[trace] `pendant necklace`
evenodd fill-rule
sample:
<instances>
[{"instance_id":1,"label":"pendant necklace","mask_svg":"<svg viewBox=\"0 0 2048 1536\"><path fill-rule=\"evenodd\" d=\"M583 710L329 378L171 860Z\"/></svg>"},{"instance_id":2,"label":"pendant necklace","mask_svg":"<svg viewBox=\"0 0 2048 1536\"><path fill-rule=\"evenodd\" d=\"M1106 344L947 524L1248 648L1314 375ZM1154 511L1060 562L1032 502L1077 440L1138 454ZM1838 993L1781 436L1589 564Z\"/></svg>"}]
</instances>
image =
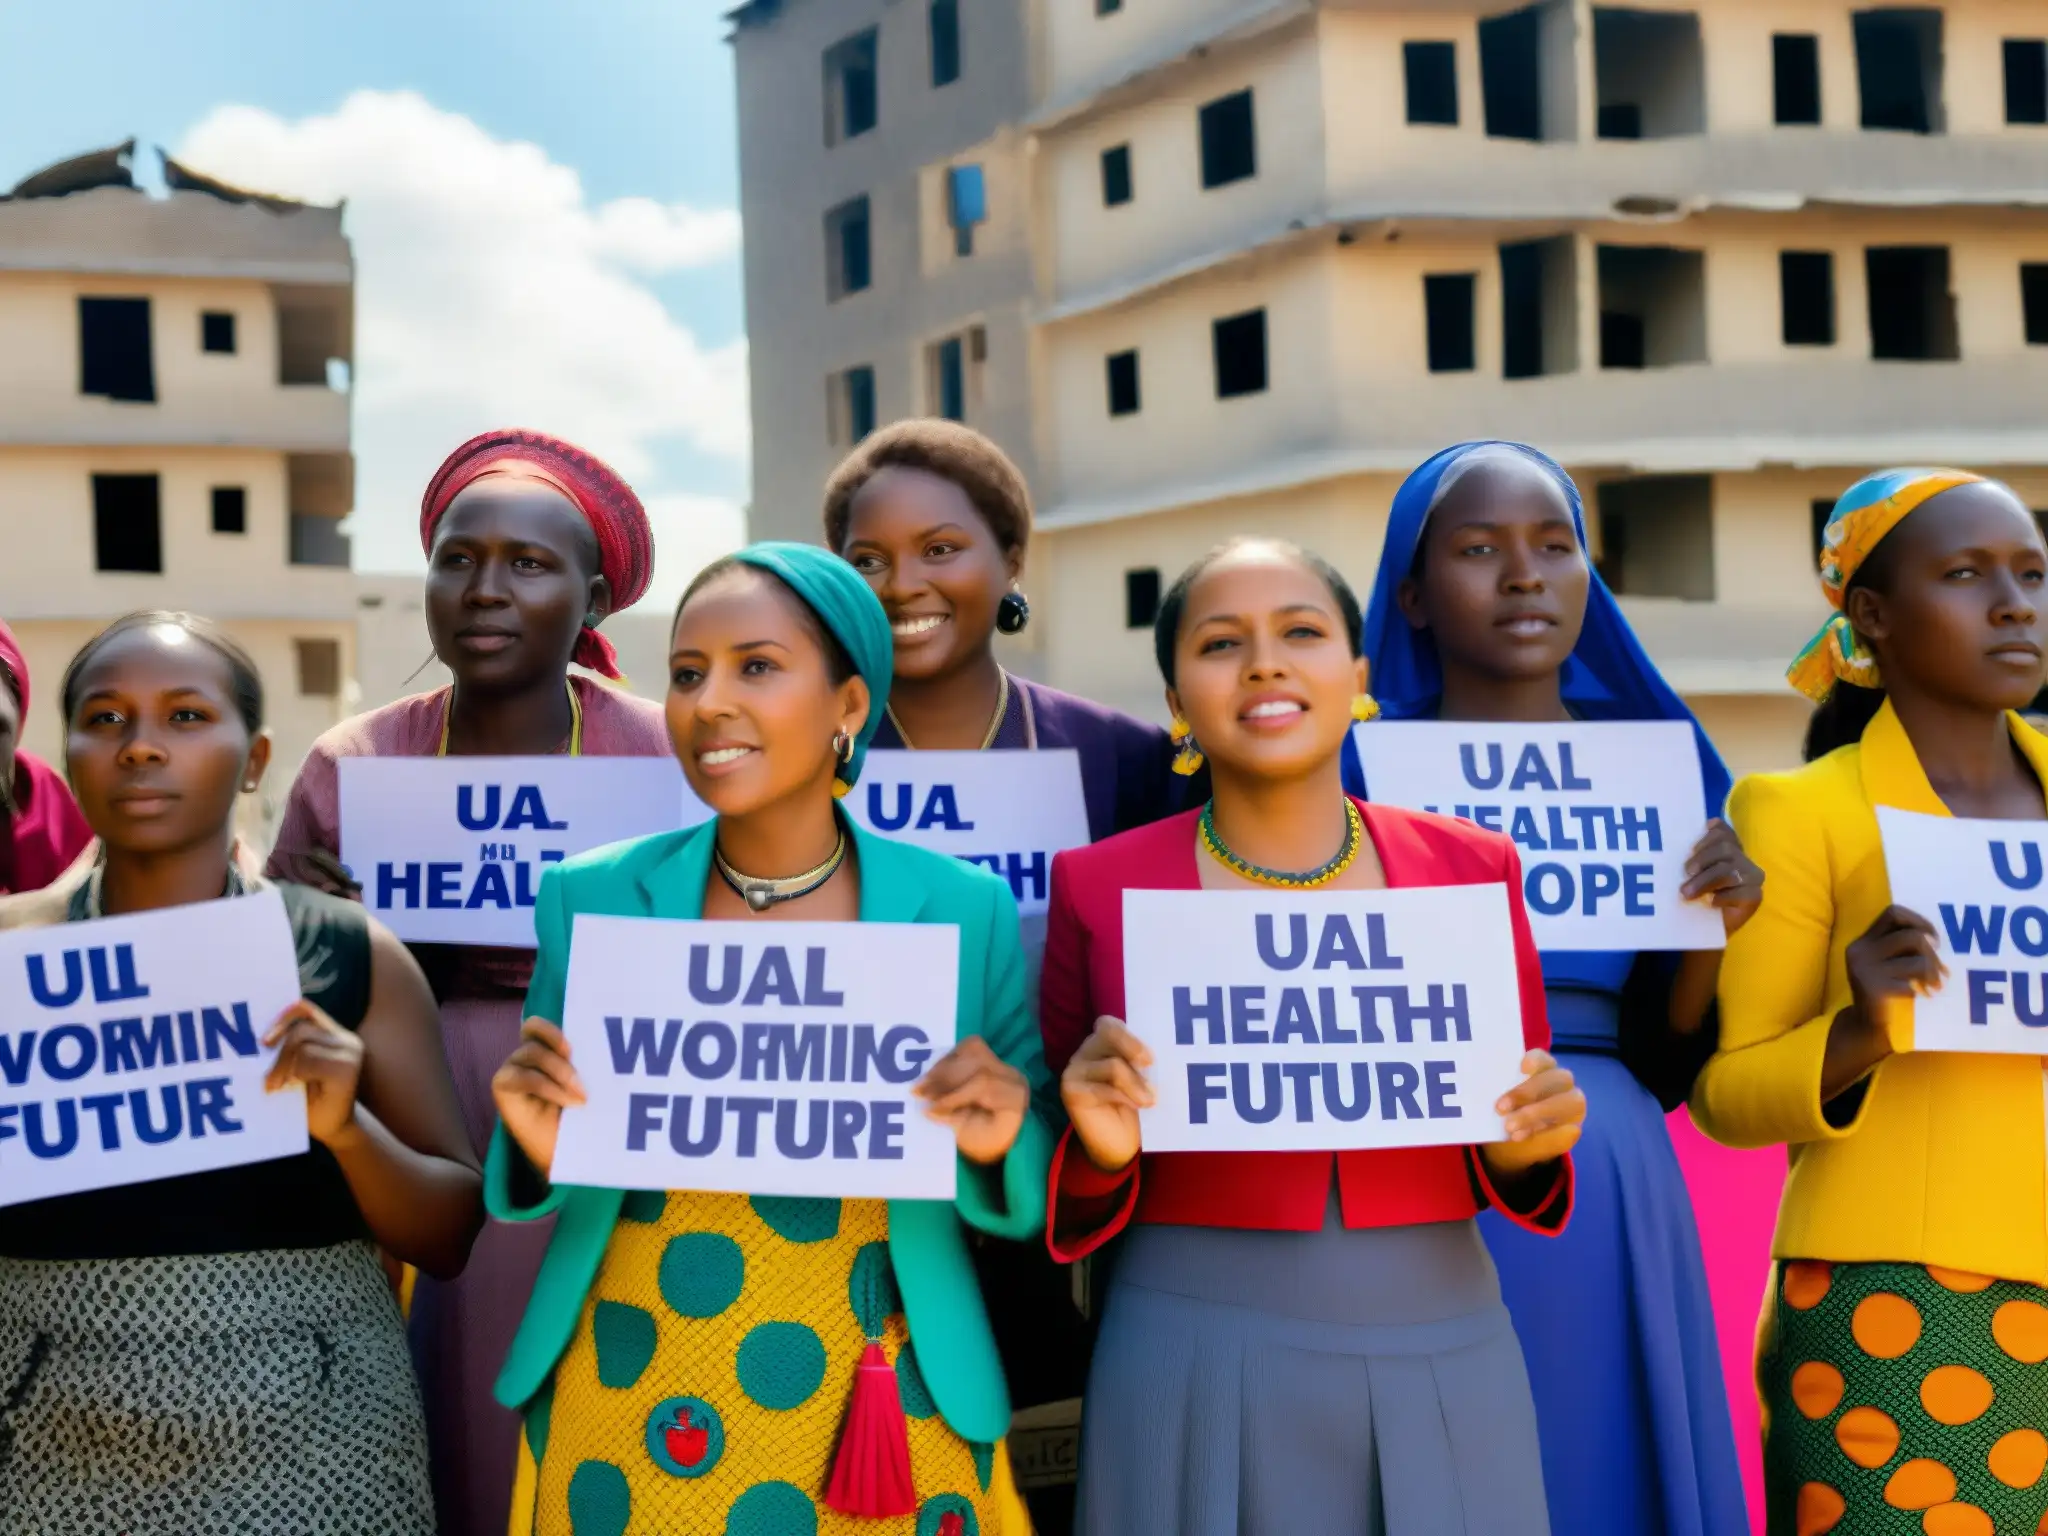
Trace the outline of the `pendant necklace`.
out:
<instances>
[{"instance_id":1,"label":"pendant necklace","mask_svg":"<svg viewBox=\"0 0 2048 1536\"><path fill-rule=\"evenodd\" d=\"M714 840L714 859L717 870L729 887L742 898L750 909L757 913L812 893L829 881L843 863L847 848L846 835L842 827L834 849L827 859L810 870L792 876L776 878L759 878L742 873L729 863Z\"/></svg>"}]
</instances>

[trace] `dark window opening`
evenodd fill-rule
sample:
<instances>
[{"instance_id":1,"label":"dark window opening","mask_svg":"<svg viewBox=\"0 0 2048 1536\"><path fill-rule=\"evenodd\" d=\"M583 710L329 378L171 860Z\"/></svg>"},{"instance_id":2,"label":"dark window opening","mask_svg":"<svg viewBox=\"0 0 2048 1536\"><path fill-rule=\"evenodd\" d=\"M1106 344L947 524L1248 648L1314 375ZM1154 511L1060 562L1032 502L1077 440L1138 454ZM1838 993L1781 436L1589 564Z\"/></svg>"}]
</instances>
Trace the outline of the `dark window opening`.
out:
<instances>
[{"instance_id":1,"label":"dark window opening","mask_svg":"<svg viewBox=\"0 0 2048 1536\"><path fill-rule=\"evenodd\" d=\"M153 474L93 475L96 568L100 571L159 574L163 571L159 477Z\"/></svg>"},{"instance_id":2,"label":"dark window opening","mask_svg":"<svg viewBox=\"0 0 2048 1536\"><path fill-rule=\"evenodd\" d=\"M1456 126L1458 120L1458 102L1455 43L1448 41L1406 41L1403 46L1407 121L1411 124Z\"/></svg>"},{"instance_id":3,"label":"dark window opening","mask_svg":"<svg viewBox=\"0 0 2048 1536\"><path fill-rule=\"evenodd\" d=\"M1818 125L1822 122L1820 66L1817 36L1812 34L1775 34L1772 39L1774 104L1774 121L1781 125Z\"/></svg>"},{"instance_id":4,"label":"dark window opening","mask_svg":"<svg viewBox=\"0 0 2048 1536\"><path fill-rule=\"evenodd\" d=\"M341 657L339 641L331 639L294 639L298 692L301 697L334 698L341 693Z\"/></svg>"},{"instance_id":5,"label":"dark window opening","mask_svg":"<svg viewBox=\"0 0 2048 1536\"><path fill-rule=\"evenodd\" d=\"M2048 39L2008 39L2002 45L2004 71L2005 120L2012 125L2048 125Z\"/></svg>"},{"instance_id":6,"label":"dark window opening","mask_svg":"<svg viewBox=\"0 0 2048 1536\"><path fill-rule=\"evenodd\" d=\"M1120 12L1123 7L1122 0L1096 0L1095 10L1098 17L1111 15Z\"/></svg>"},{"instance_id":7,"label":"dark window opening","mask_svg":"<svg viewBox=\"0 0 2048 1536\"><path fill-rule=\"evenodd\" d=\"M1602 549L1596 565L1611 589L1622 595L1712 601L1715 595L1713 548L1712 479L1704 474L1642 477L1604 482L1597 488L1597 507Z\"/></svg>"},{"instance_id":8,"label":"dark window opening","mask_svg":"<svg viewBox=\"0 0 2048 1536\"><path fill-rule=\"evenodd\" d=\"M1853 18L1863 128L1927 134L1941 130L1942 14L1939 10L1899 8L1858 12Z\"/></svg>"},{"instance_id":9,"label":"dark window opening","mask_svg":"<svg viewBox=\"0 0 2048 1536\"><path fill-rule=\"evenodd\" d=\"M828 382L828 429L831 442L838 447L851 447L872 433L876 425L876 390L874 369L867 365L859 365L833 375Z\"/></svg>"},{"instance_id":10,"label":"dark window opening","mask_svg":"<svg viewBox=\"0 0 2048 1536\"><path fill-rule=\"evenodd\" d=\"M1602 104L1597 110L1596 131L1598 138L1612 140L1639 140L1644 138L1641 107L1635 103Z\"/></svg>"},{"instance_id":11,"label":"dark window opening","mask_svg":"<svg viewBox=\"0 0 2048 1536\"><path fill-rule=\"evenodd\" d=\"M870 210L868 197L862 196L835 207L825 215L828 300L835 301L867 289L871 282Z\"/></svg>"},{"instance_id":12,"label":"dark window opening","mask_svg":"<svg viewBox=\"0 0 2048 1536\"><path fill-rule=\"evenodd\" d=\"M1244 90L1210 103L1199 110L1199 126L1203 189L1212 189L1254 177L1257 171L1253 92Z\"/></svg>"},{"instance_id":13,"label":"dark window opening","mask_svg":"<svg viewBox=\"0 0 2048 1536\"><path fill-rule=\"evenodd\" d=\"M825 137L828 146L863 135L876 127L878 119L878 30L872 28L840 42L826 51L823 62L826 116Z\"/></svg>"},{"instance_id":14,"label":"dark window opening","mask_svg":"<svg viewBox=\"0 0 2048 1536\"><path fill-rule=\"evenodd\" d=\"M1811 543L1813 558L1817 564L1824 545L1826 528L1832 517L1835 500L1831 498L1818 498L1813 500L1810 507L1811 525Z\"/></svg>"},{"instance_id":15,"label":"dark window opening","mask_svg":"<svg viewBox=\"0 0 2048 1536\"><path fill-rule=\"evenodd\" d=\"M1106 362L1108 412L1113 417L1137 414L1141 408L1139 353L1133 349L1108 356Z\"/></svg>"},{"instance_id":16,"label":"dark window opening","mask_svg":"<svg viewBox=\"0 0 2048 1536\"><path fill-rule=\"evenodd\" d=\"M1780 252L1781 322L1782 341L1789 346L1832 346L1836 341L1835 302L1831 252Z\"/></svg>"},{"instance_id":17,"label":"dark window opening","mask_svg":"<svg viewBox=\"0 0 2048 1536\"><path fill-rule=\"evenodd\" d=\"M958 80L962 71L960 21L958 0L930 0L928 18L931 64L931 80L934 88L942 88Z\"/></svg>"},{"instance_id":18,"label":"dark window opening","mask_svg":"<svg viewBox=\"0 0 2048 1536\"><path fill-rule=\"evenodd\" d=\"M1661 367L1706 361L1706 333L1703 253L1696 250L1650 246L1601 246L1597 251L1602 367L1621 369Z\"/></svg>"},{"instance_id":19,"label":"dark window opening","mask_svg":"<svg viewBox=\"0 0 2048 1536\"><path fill-rule=\"evenodd\" d=\"M214 354L233 354L237 352L236 315L230 312L206 312L201 315L202 351Z\"/></svg>"},{"instance_id":20,"label":"dark window opening","mask_svg":"<svg viewBox=\"0 0 2048 1536\"><path fill-rule=\"evenodd\" d=\"M1692 13L1596 8L1593 13L1597 133L1604 139L1660 138L1701 133L1705 128L1703 52L1698 17Z\"/></svg>"},{"instance_id":21,"label":"dark window opening","mask_svg":"<svg viewBox=\"0 0 2048 1536\"><path fill-rule=\"evenodd\" d=\"M1114 207L1130 203L1134 196L1131 150L1127 143L1104 150L1101 157L1102 194L1105 207Z\"/></svg>"},{"instance_id":22,"label":"dark window opening","mask_svg":"<svg viewBox=\"0 0 2048 1536\"><path fill-rule=\"evenodd\" d=\"M1646 332L1643 318L1637 315L1603 310L1600 316L1600 364L1603 369L1642 369L1646 367Z\"/></svg>"},{"instance_id":23,"label":"dark window opening","mask_svg":"<svg viewBox=\"0 0 2048 1536\"><path fill-rule=\"evenodd\" d=\"M155 399L150 303L147 298L80 297L81 394L120 401L152 403Z\"/></svg>"},{"instance_id":24,"label":"dark window opening","mask_svg":"<svg viewBox=\"0 0 2048 1536\"><path fill-rule=\"evenodd\" d=\"M964 422L966 413L964 352L961 338L954 337L940 343L938 355L938 415L956 422Z\"/></svg>"},{"instance_id":25,"label":"dark window opening","mask_svg":"<svg viewBox=\"0 0 2048 1536\"><path fill-rule=\"evenodd\" d=\"M1431 274L1424 277L1428 366L1431 372L1466 372L1476 368L1475 310L1476 306L1476 274Z\"/></svg>"},{"instance_id":26,"label":"dark window opening","mask_svg":"<svg viewBox=\"0 0 2048 1536\"><path fill-rule=\"evenodd\" d=\"M211 491L211 528L215 534L244 534L247 530L246 505L246 489L242 487L213 487Z\"/></svg>"},{"instance_id":27,"label":"dark window opening","mask_svg":"<svg viewBox=\"0 0 2048 1536\"><path fill-rule=\"evenodd\" d=\"M1262 309L1214 321L1213 327L1213 348L1216 391L1219 398L1225 399L1261 393L1268 387L1268 352L1266 312Z\"/></svg>"},{"instance_id":28,"label":"dark window opening","mask_svg":"<svg viewBox=\"0 0 2048 1536\"><path fill-rule=\"evenodd\" d=\"M1534 140L1543 139L1542 111L1541 18L1537 6L1504 15L1484 18L1478 23L1484 130L1489 137Z\"/></svg>"},{"instance_id":29,"label":"dark window opening","mask_svg":"<svg viewBox=\"0 0 2048 1536\"><path fill-rule=\"evenodd\" d=\"M976 325L964 333L946 338L927 347L926 356L928 412L955 421L966 422L979 400L981 376L987 356L986 330Z\"/></svg>"},{"instance_id":30,"label":"dark window opening","mask_svg":"<svg viewBox=\"0 0 2048 1536\"><path fill-rule=\"evenodd\" d=\"M1873 357L1882 360L1955 360L1959 355L1954 299L1950 287L1949 253L1946 247L1870 247L1866 252L1869 318Z\"/></svg>"},{"instance_id":31,"label":"dark window opening","mask_svg":"<svg viewBox=\"0 0 2048 1536\"><path fill-rule=\"evenodd\" d=\"M2027 345L2048 346L2048 263L2031 263L2020 266L2024 334Z\"/></svg>"},{"instance_id":32,"label":"dark window opening","mask_svg":"<svg viewBox=\"0 0 2048 1536\"><path fill-rule=\"evenodd\" d=\"M1499 248L1502 292L1503 376L1509 380L1570 372L1576 367L1576 272L1573 244L1569 236L1543 241L1504 244Z\"/></svg>"},{"instance_id":33,"label":"dark window opening","mask_svg":"<svg viewBox=\"0 0 2048 1536\"><path fill-rule=\"evenodd\" d=\"M1125 571L1126 629L1138 630L1151 628L1156 621L1161 599L1161 572L1156 568L1138 568Z\"/></svg>"}]
</instances>

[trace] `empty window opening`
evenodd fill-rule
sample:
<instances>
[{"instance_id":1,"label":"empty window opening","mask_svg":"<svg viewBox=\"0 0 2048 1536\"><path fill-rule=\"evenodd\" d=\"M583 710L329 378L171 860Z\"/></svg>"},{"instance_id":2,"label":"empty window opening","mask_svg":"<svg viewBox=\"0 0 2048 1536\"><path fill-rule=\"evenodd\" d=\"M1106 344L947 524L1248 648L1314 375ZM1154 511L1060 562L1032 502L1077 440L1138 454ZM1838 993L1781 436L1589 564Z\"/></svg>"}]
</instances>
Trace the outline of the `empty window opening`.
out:
<instances>
[{"instance_id":1,"label":"empty window opening","mask_svg":"<svg viewBox=\"0 0 2048 1536\"><path fill-rule=\"evenodd\" d=\"M1257 169L1253 92L1246 89L1210 103L1199 110L1199 125L1203 188L1212 189L1255 177Z\"/></svg>"},{"instance_id":2,"label":"empty window opening","mask_svg":"<svg viewBox=\"0 0 2048 1536\"><path fill-rule=\"evenodd\" d=\"M1773 67L1774 121L1780 125L1818 125L1822 121L1820 69L1818 39L1815 34L1774 34L1772 41Z\"/></svg>"},{"instance_id":3,"label":"empty window opening","mask_svg":"<svg viewBox=\"0 0 2048 1536\"><path fill-rule=\"evenodd\" d=\"M243 486L222 486L211 488L211 525L213 533L239 535L247 532L247 493Z\"/></svg>"},{"instance_id":4,"label":"empty window opening","mask_svg":"<svg viewBox=\"0 0 2048 1536\"><path fill-rule=\"evenodd\" d=\"M230 312L206 312L201 315L201 349L206 353L231 355L237 352L236 315Z\"/></svg>"},{"instance_id":5,"label":"empty window opening","mask_svg":"<svg viewBox=\"0 0 2048 1536\"><path fill-rule=\"evenodd\" d=\"M1098 17L1107 16L1120 12L1123 8L1123 0L1095 0L1095 10Z\"/></svg>"},{"instance_id":6,"label":"empty window opening","mask_svg":"<svg viewBox=\"0 0 2048 1536\"><path fill-rule=\"evenodd\" d=\"M1853 21L1863 128L1928 134L1944 129L1941 96L1942 68L1942 14L1939 10L1898 8L1856 12Z\"/></svg>"},{"instance_id":7,"label":"empty window opening","mask_svg":"<svg viewBox=\"0 0 2048 1536\"><path fill-rule=\"evenodd\" d=\"M1701 251L1657 246L1600 246L1597 253L1600 312L1601 367L1615 369L1661 367L1706 361L1704 262Z\"/></svg>"},{"instance_id":8,"label":"empty window opening","mask_svg":"<svg viewBox=\"0 0 2048 1536\"><path fill-rule=\"evenodd\" d=\"M930 0L928 19L932 84L934 88L942 88L958 80L962 72L959 0Z\"/></svg>"},{"instance_id":9,"label":"empty window opening","mask_svg":"<svg viewBox=\"0 0 2048 1536\"><path fill-rule=\"evenodd\" d=\"M300 697L335 698L341 693L341 650L338 640L321 638L309 639L300 638L294 640L298 689Z\"/></svg>"},{"instance_id":10,"label":"empty window opening","mask_svg":"<svg viewBox=\"0 0 2048 1536\"><path fill-rule=\"evenodd\" d=\"M855 445L872 433L877 423L875 374L871 366L859 365L832 375L828 382L828 411L830 439L834 446L845 448Z\"/></svg>"},{"instance_id":11,"label":"empty window opening","mask_svg":"<svg viewBox=\"0 0 2048 1536\"><path fill-rule=\"evenodd\" d=\"M348 286L296 286L274 289L279 357L279 384L290 386L318 386L345 392L348 387L348 358L351 352L352 296Z\"/></svg>"},{"instance_id":12,"label":"empty window opening","mask_svg":"<svg viewBox=\"0 0 2048 1536\"><path fill-rule=\"evenodd\" d=\"M1225 399L1261 393L1268 388L1268 357L1266 312L1262 309L1216 320L1213 325L1213 348L1216 391L1219 398Z\"/></svg>"},{"instance_id":13,"label":"empty window opening","mask_svg":"<svg viewBox=\"0 0 2048 1536\"><path fill-rule=\"evenodd\" d=\"M1505 15L1485 18L1478 23L1484 129L1489 137L1537 140L1543 139L1542 25L1538 7L1531 7Z\"/></svg>"},{"instance_id":14,"label":"empty window opening","mask_svg":"<svg viewBox=\"0 0 2048 1536\"><path fill-rule=\"evenodd\" d=\"M1956 360L1959 356L1954 297L1951 291L1949 253L1946 247L1870 247L1866 252L1869 317L1873 358L1884 360Z\"/></svg>"},{"instance_id":15,"label":"empty window opening","mask_svg":"<svg viewBox=\"0 0 2048 1536\"><path fill-rule=\"evenodd\" d=\"M1106 360L1106 375L1108 410L1112 417L1138 414L1141 409L1141 396L1139 355L1136 350L1127 350L1109 356Z\"/></svg>"},{"instance_id":16,"label":"empty window opening","mask_svg":"<svg viewBox=\"0 0 2048 1536\"><path fill-rule=\"evenodd\" d=\"M1101 157L1102 194L1105 207L1115 207L1130 203L1134 196L1131 149L1126 143L1104 150Z\"/></svg>"},{"instance_id":17,"label":"empty window opening","mask_svg":"<svg viewBox=\"0 0 2048 1536\"><path fill-rule=\"evenodd\" d=\"M878 119L878 30L873 28L839 42L824 53L825 139L828 146L863 135L876 127Z\"/></svg>"},{"instance_id":18,"label":"empty window opening","mask_svg":"<svg viewBox=\"0 0 2048 1536\"><path fill-rule=\"evenodd\" d=\"M114 572L159 574L163 571L159 476L152 474L97 474L92 477L94 507L96 568L102 572Z\"/></svg>"},{"instance_id":19,"label":"empty window opening","mask_svg":"<svg viewBox=\"0 0 2048 1536\"><path fill-rule=\"evenodd\" d=\"M1476 366L1475 316L1476 302L1476 274L1431 274L1424 277L1428 368L1433 373L1472 371Z\"/></svg>"},{"instance_id":20,"label":"empty window opening","mask_svg":"<svg viewBox=\"0 0 2048 1536\"><path fill-rule=\"evenodd\" d=\"M926 348L927 399L930 414L965 423L980 404L984 366L987 354L986 330L976 325L965 332L937 341Z\"/></svg>"},{"instance_id":21,"label":"empty window opening","mask_svg":"<svg viewBox=\"0 0 2048 1536\"><path fill-rule=\"evenodd\" d=\"M2048 39L2004 39L2002 47L2004 68L2005 120L2012 125L2048 125Z\"/></svg>"},{"instance_id":22,"label":"empty window opening","mask_svg":"<svg viewBox=\"0 0 2048 1536\"><path fill-rule=\"evenodd\" d=\"M1831 252L1780 252L1781 332L1783 343L1789 346L1832 346L1836 341L1835 301Z\"/></svg>"},{"instance_id":23,"label":"empty window opening","mask_svg":"<svg viewBox=\"0 0 2048 1536\"><path fill-rule=\"evenodd\" d=\"M867 289L871 282L871 224L868 197L862 196L839 205L825 214L828 301L835 301Z\"/></svg>"},{"instance_id":24,"label":"empty window opening","mask_svg":"<svg viewBox=\"0 0 2048 1536\"><path fill-rule=\"evenodd\" d=\"M1161 600L1161 571L1157 568L1136 568L1125 571L1126 627L1133 630L1151 629L1156 621Z\"/></svg>"},{"instance_id":25,"label":"empty window opening","mask_svg":"<svg viewBox=\"0 0 2048 1536\"><path fill-rule=\"evenodd\" d=\"M1503 377L1516 379L1571 372L1577 367L1577 328L1576 263L1573 242L1568 235L1546 240L1501 245Z\"/></svg>"},{"instance_id":26,"label":"empty window opening","mask_svg":"<svg viewBox=\"0 0 2048 1536\"><path fill-rule=\"evenodd\" d=\"M1455 43L1448 41L1407 41L1403 47L1407 121L1412 124L1455 126L1459 122Z\"/></svg>"},{"instance_id":27,"label":"empty window opening","mask_svg":"<svg viewBox=\"0 0 2048 1536\"><path fill-rule=\"evenodd\" d=\"M947 174L947 207L949 223L954 233L955 255L967 258L974 253L975 229L989 218L986 180L982 166L976 164L951 167Z\"/></svg>"},{"instance_id":28,"label":"empty window opening","mask_svg":"<svg viewBox=\"0 0 2048 1536\"><path fill-rule=\"evenodd\" d=\"M1825 530L1832 518L1835 502L1834 498L1818 498L1811 501L1810 507L1811 529L1811 548L1814 561L1818 562L1825 540Z\"/></svg>"},{"instance_id":29,"label":"empty window opening","mask_svg":"<svg viewBox=\"0 0 2048 1536\"><path fill-rule=\"evenodd\" d=\"M81 356L81 394L118 401L151 402L155 400L150 304L147 298L82 297L78 300Z\"/></svg>"},{"instance_id":30,"label":"empty window opening","mask_svg":"<svg viewBox=\"0 0 2048 1536\"><path fill-rule=\"evenodd\" d=\"M1704 129L1704 66L1699 22L1696 14L1601 8L1594 11L1594 46L1598 133L1601 138L1660 138L1701 133Z\"/></svg>"},{"instance_id":31,"label":"empty window opening","mask_svg":"<svg viewBox=\"0 0 2048 1536\"><path fill-rule=\"evenodd\" d=\"M1597 492L1601 552L1596 564L1610 588L1620 595L1712 601L1715 595L1713 548L1712 479L1704 474L1631 478L1601 483Z\"/></svg>"},{"instance_id":32,"label":"empty window opening","mask_svg":"<svg viewBox=\"0 0 2048 1536\"><path fill-rule=\"evenodd\" d=\"M2025 339L2028 345L2048 346L2048 263L2030 263L2021 265L2020 275Z\"/></svg>"},{"instance_id":33,"label":"empty window opening","mask_svg":"<svg viewBox=\"0 0 2048 1536\"><path fill-rule=\"evenodd\" d=\"M353 461L349 454L308 453L287 455L288 559L293 565L346 568L350 565L351 539L342 526L353 505Z\"/></svg>"}]
</instances>

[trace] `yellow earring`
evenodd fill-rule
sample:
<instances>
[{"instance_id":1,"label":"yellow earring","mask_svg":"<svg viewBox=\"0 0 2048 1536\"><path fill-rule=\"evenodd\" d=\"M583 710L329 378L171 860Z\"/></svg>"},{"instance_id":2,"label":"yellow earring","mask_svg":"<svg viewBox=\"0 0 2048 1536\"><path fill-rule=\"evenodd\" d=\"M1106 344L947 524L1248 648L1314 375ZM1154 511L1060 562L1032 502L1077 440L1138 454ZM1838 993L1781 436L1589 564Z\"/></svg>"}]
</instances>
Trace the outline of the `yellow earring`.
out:
<instances>
[{"instance_id":1,"label":"yellow earring","mask_svg":"<svg viewBox=\"0 0 2048 1536\"><path fill-rule=\"evenodd\" d=\"M1360 693L1353 700L1351 710L1353 720L1361 723L1371 721L1379 717L1381 710L1376 700L1368 693Z\"/></svg>"},{"instance_id":2,"label":"yellow earring","mask_svg":"<svg viewBox=\"0 0 2048 1536\"><path fill-rule=\"evenodd\" d=\"M1204 763L1204 757L1194 739L1191 725L1182 718L1175 717L1169 731L1170 739L1179 747L1172 764L1173 772L1182 776L1191 776L1200 771Z\"/></svg>"}]
</instances>

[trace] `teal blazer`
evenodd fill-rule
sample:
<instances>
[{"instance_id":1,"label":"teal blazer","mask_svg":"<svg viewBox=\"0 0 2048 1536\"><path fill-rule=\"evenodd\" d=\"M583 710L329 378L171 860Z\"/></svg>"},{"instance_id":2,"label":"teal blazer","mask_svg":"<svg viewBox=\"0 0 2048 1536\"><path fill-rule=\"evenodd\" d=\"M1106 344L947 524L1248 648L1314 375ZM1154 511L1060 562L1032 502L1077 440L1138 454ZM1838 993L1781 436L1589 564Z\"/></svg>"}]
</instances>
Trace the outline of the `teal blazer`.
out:
<instances>
[{"instance_id":1,"label":"teal blazer","mask_svg":"<svg viewBox=\"0 0 2048 1536\"><path fill-rule=\"evenodd\" d=\"M850 826L858 859L861 921L950 924L959 928L958 1036L977 1035L1032 1083L1034 1105L1001 1165L985 1167L961 1160L955 1202L890 1200L887 1241L921 1374L946 1422L969 1442L994 1442L1007 1434L1011 1413L1005 1382L961 1222L1006 1239L1029 1240L1043 1235L1053 1134L1047 1122L1048 1085L1020 942L1018 914L1008 884L984 869ZM522 1409L542 1392L573 1335L625 1198L619 1189L541 1185L500 1123L486 1159L486 1202L492 1216L505 1221L558 1218L539 1277L494 1392L503 1406ZM538 956L526 1003L526 1015L560 1022L574 915L580 913L684 919L699 918L711 862L715 822L593 850L547 870L537 895ZM539 1203L520 1203L540 1190Z\"/></svg>"}]
</instances>

